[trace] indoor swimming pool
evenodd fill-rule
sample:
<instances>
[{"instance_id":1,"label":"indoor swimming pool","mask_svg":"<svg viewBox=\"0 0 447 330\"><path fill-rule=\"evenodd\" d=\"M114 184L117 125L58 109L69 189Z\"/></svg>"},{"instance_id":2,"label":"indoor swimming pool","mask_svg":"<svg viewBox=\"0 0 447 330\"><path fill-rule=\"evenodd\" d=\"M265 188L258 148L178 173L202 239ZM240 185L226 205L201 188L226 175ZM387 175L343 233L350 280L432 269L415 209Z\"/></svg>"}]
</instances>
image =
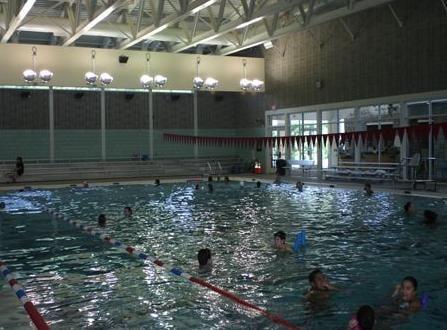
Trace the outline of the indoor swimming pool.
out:
<instances>
[{"instance_id":1,"label":"indoor swimming pool","mask_svg":"<svg viewBox=\"0 0 447 330\"><path fill-rule=\"evenodd\" d=\"M42 211L43 206L51 207L71 218L96 227L98 214L107 214L107 234L235 294L305 329L345 329L350 318L360 305L369 304L377 310L387 310L378 316L377 326L382 329L445 329L447 325L447 281L445 275L447 260L446 237L447 200L379 193L368 197L358 190L306 186L300 193L291 185L263 185L216 182L212 194L205 187L196 191L192 183L152 185L115 185L84 188L35 189L1 193L0 200L7 204L0 223L0 256L17 275L19 280L46 320L56 329L87 327L101 328L190 329L275 329L279 327L267 319L213 292L156 268L150 263L145 264L59 220ZM406 316L396 312L392 306L391 295L396 284L409 274L419 281L419 294L428 294L429 301L425 309L416 315ZM2 278L0 297L12 297L1 302L0 326L6 329L25 327L30 323L16 299ZM310 303L303 298L309 287L308 273L319 267L340 290L320 301ZM307 246L297 253L280 253L273 248L273 233L284 230L291 245L298 230L306 230ZM212 249L213 267L210 272L198 272L197 251L205 247ZM423 209L437 210L441 224L434 229L421 225ZM403 204L412 200L418 213L410 219L403 214ZM132 218L122 218L125 205L134 209Z\"/></svg>"}]
</instances>

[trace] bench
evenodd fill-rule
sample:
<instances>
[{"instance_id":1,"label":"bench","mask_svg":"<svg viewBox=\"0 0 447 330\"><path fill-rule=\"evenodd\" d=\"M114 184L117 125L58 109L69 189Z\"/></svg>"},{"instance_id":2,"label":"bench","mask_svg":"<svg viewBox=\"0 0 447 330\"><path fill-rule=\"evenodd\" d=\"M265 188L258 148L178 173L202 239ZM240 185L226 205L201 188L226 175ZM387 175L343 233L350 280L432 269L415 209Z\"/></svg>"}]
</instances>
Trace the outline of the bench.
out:
<instances>
[{"instance_id":1,"label":"bench","mask_svg":"<svg viewBox=\"0 0 447 330\"><path fill-rule=\"evenodd\" d=\"M357 163L351 162L347 164L339 166L334 166L328 169L323 170L323 174L325 179L342 179L366 181L380 181L391 180L394 182L400 176L398 163L387 163L383 164L369 163Z\"/></svg>"}]
</instances>

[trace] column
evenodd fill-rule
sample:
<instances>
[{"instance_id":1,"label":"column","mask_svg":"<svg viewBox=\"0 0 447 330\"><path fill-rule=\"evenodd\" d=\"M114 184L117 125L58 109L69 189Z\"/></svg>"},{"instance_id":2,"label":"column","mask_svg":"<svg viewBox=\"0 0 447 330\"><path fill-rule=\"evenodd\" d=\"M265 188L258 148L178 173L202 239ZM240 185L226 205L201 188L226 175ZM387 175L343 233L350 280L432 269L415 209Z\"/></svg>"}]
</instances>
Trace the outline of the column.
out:
<instances>
[{"instance_id":1,"label":"column","mask_svg":"<svg viewBox=\"0 0 447 330\"><path fill-rule=\"evenodd\" d=\"M357 141L354 142L356 143L354 147L355 147L355 154L354 161L355 163L359 163L361 160L361 156L362 140L359 136ZM360 109L361 108L357 107L354 109L355 123L355 131L359 131L361 130L360 115Z\"/></svg>"},{"instance_id":2,"label":"column","mask_svg":"<svg viewBox=\"0 0 447 330\"><path fill-rule=\"evenodd\" d=\"M290 114L285 114L285 134L286 136L290 136L291 132L290 127ZM291 149L290 145L285 147L285 159L290 162L291 160Z\"/></svg>"},{"instance_id":3,"label":"column","mask_svg":"<svg viewBox=\"0 0 447 330\"><path fill-rule=\"evenodd\" d=\"M152 161L154 158L154 124L153 103L153 92L151 88L149 88L148 91L148 98L149 122L149 157Z\"/></svg>"},{"instance_id":4,"label":"column","mask_svg":"<svg viewBox=\"0 0 447 330\"><path fill-rule=\"evenodd\" d=\"M400 163L403 164L402 173L402 179L407 181L408 177L408 173L407 160L409 152L409 142L407 133L405 133L403 137L401 142L400 155ZM409 123L408 118L408 110L407 105L404 101L400 103L400 108L399 117L400 127L407 127Z\"/></svg>"},{"instance_id":5,"label":"column","mask_svg":"<svg viewBox=\"0 0 447 330\"><path fill-rule=\"evenodd\" d=\"M54 149L55 151L54 138L54 93L53 86L50 86L49 89L49 152L50 162L54 162L55 154Z\"/></svg>"},{"instance_id":6,"label":"column","mask_svg":"<svg viewBox=\"0 0 447 330\"><path fill-rule=\"evenodd\" d=\"M433 119L432 112L432 101L429 101L428 105L429 107L429 122L430 126L428 138L429 146L428 161L429 171L429 175L428 179L432 181L433 173L433 132L432 122L433 123L432 117Z\"/></svg>"},{"instance_id":7,"label":"column","mask_svg":"<svg viewBox=\"0 0 447 330\"><path fill-rule=\"evenodd\" d=\"M105 104L105 91L104 86L101 90L101 157L104 162L106 159L106 118L105 109L106 111Z\"/></svg>"},{"instance_id":8,"label":"column","mask_svg":"<svg viewBox=\"0 0 447 330\"><path fill-rule=\"evenodd\" d=\"M197 137L198 135L198 94L197 90L194 90L193 97L193 118L194 132L193 130L194 137ZM198 143L199 142L195 141L194 146L194 158L198 158Z\"/></svg>"},{"instance_id":9,"label":"column","mask_svg":"<svg viewBox=\"0 0 447 330\"><path fill-rule=\"evenodd\" d=\"M318 143L317 148L317 160L318 178L321 179L322 177L322 159L323 161L322 154L322 143ZM316 114L317 124L317 134L320 135L322 134L322 112L321 110L317 110Z\"/></svg>"}]
</instances>

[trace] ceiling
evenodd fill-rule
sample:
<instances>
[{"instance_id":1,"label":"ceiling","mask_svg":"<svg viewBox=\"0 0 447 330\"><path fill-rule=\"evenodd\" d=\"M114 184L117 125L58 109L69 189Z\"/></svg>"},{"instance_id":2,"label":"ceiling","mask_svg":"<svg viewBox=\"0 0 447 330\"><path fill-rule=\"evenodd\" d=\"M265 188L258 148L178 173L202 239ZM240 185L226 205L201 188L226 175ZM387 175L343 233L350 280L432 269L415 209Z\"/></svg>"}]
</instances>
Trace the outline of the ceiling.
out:
<instances>
[{"instance_id":1,"label":"ceiling","mask_svg":"<svg viewBox=\"0 0 447 330\"><path fill-rule=\"evenodd\" d=\"M261 45L267 41L276 39L289 33L306 29L333 19L343 20L343 17L375 6L387 4L391 7L392 0L0 0L1 43L21 43L84 47L125 49L224 55L235 54L243 50ZM344 24L346 31L350 33L348 25Z\"/></svg>"}]
</instances>

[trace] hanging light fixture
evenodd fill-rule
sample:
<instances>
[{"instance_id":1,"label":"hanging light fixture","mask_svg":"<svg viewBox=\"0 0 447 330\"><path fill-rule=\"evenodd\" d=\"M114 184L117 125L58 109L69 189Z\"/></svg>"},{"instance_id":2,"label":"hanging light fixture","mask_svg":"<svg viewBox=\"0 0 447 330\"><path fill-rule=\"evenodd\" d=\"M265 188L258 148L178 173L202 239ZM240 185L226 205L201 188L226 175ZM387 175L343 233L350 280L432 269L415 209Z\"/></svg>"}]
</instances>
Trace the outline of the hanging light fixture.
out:
<instances>
[{"instance_id":1,"label":"hanging light fixture","mask_svg":"<svg viewBox=\"0 0 447 330\"><path fill-rule=\"evenodd\" d=\"M204 83L204 81L199 75L200 57L197 57L196 62L196 75L193 79L193 88L197 90L199 90L203 87Z\"/></svg>"},{"instance_id":2,"label":"hanging light fixture","mask_svg":"<svg viewBox=\"0 0 447 330\"><path fill-rule=\"evenodd\" d=\"M101 83L103 86L107 86L111 84L112 83L114 78L108 73L105 72L100 74L99 79Z\"/></svg>"},{"instance_id":3,"label":"hanging light fixture","mask_svg":"<svg viewBox=\"0 0 447 330\"><path fill-rule=\"evenodd\" d=\"M209 77L205 80L204 84L205 88L207 88L209 90L214 90L217 86L219 81L211 77Z\"/></svg>"},{"instance_id":4,"label":"hanging light fixture","mask_svg":"<svg viewBox=\"0 0 447 330\"><path fill-rule=\"evenodd\" d=\"M167 82L167 77L164 76L159 74L155 75L155 77L150 76L150 65L149 67L150 59L150 55L148 52L146 55L146 65L145 74L143 74L140 78L140 84L145 88L153 88L154 86L160 88L164 87L164 86Z\"/></svg>"},{"instance_id":5,"label":"hanging light fixture","mask_svg":"<svg viewBox=\"0 0 447 330\"><path fill-rule=\"evenodd\" d=\"M34 83L38 75L36 69L37 48L34 45L32 48L32 69L27 69L23 72L23 76L24 80L28 83ZM40 80L44 83L49 83L53 76L53 73L47 69L46 69L39 71L39 76Z\"/></svg>"},{"instance_id":6,"label":"hanging light fixture","mask_svg":"<svg viewBox=\"0 0 447 330\"><path fill-rule=\"evenodd\" d=\"M243 91L246 91L252 88L252 81L246 78L246 70L247 60L245 59L242 60L243 66L243 71L244 79L243 77L240 81L240 86Z\"/></svg>"},{"instance_id":7,"label":"hanging light fixture","mask_svg":"<svg viewBox=\"0 0 447 330\"><path fill-rule=\"evenodd\" d=\"M84 78L88 85L95 85L98 79L98 75L96 74L95 63L96 52L97 51L93 50L91 52L91 57L92 71L86 72Z\"/></svg>"},{"instance_id":8,"label":"hanging light fixture","mask_svg":"<svg viewBox=\"0 0 447 330\"><path fill-rule=\"evenodd\" d=\"M257 92L258 91L262 90L264 83L263 81L256 79L251 80L246 78L246 71L247 61L248 60L244 59L242 60L243 66L243 76L245 77L240 80L240 86L243 91L245 91L252 90Z\"/></svg>"}]
</instances>

